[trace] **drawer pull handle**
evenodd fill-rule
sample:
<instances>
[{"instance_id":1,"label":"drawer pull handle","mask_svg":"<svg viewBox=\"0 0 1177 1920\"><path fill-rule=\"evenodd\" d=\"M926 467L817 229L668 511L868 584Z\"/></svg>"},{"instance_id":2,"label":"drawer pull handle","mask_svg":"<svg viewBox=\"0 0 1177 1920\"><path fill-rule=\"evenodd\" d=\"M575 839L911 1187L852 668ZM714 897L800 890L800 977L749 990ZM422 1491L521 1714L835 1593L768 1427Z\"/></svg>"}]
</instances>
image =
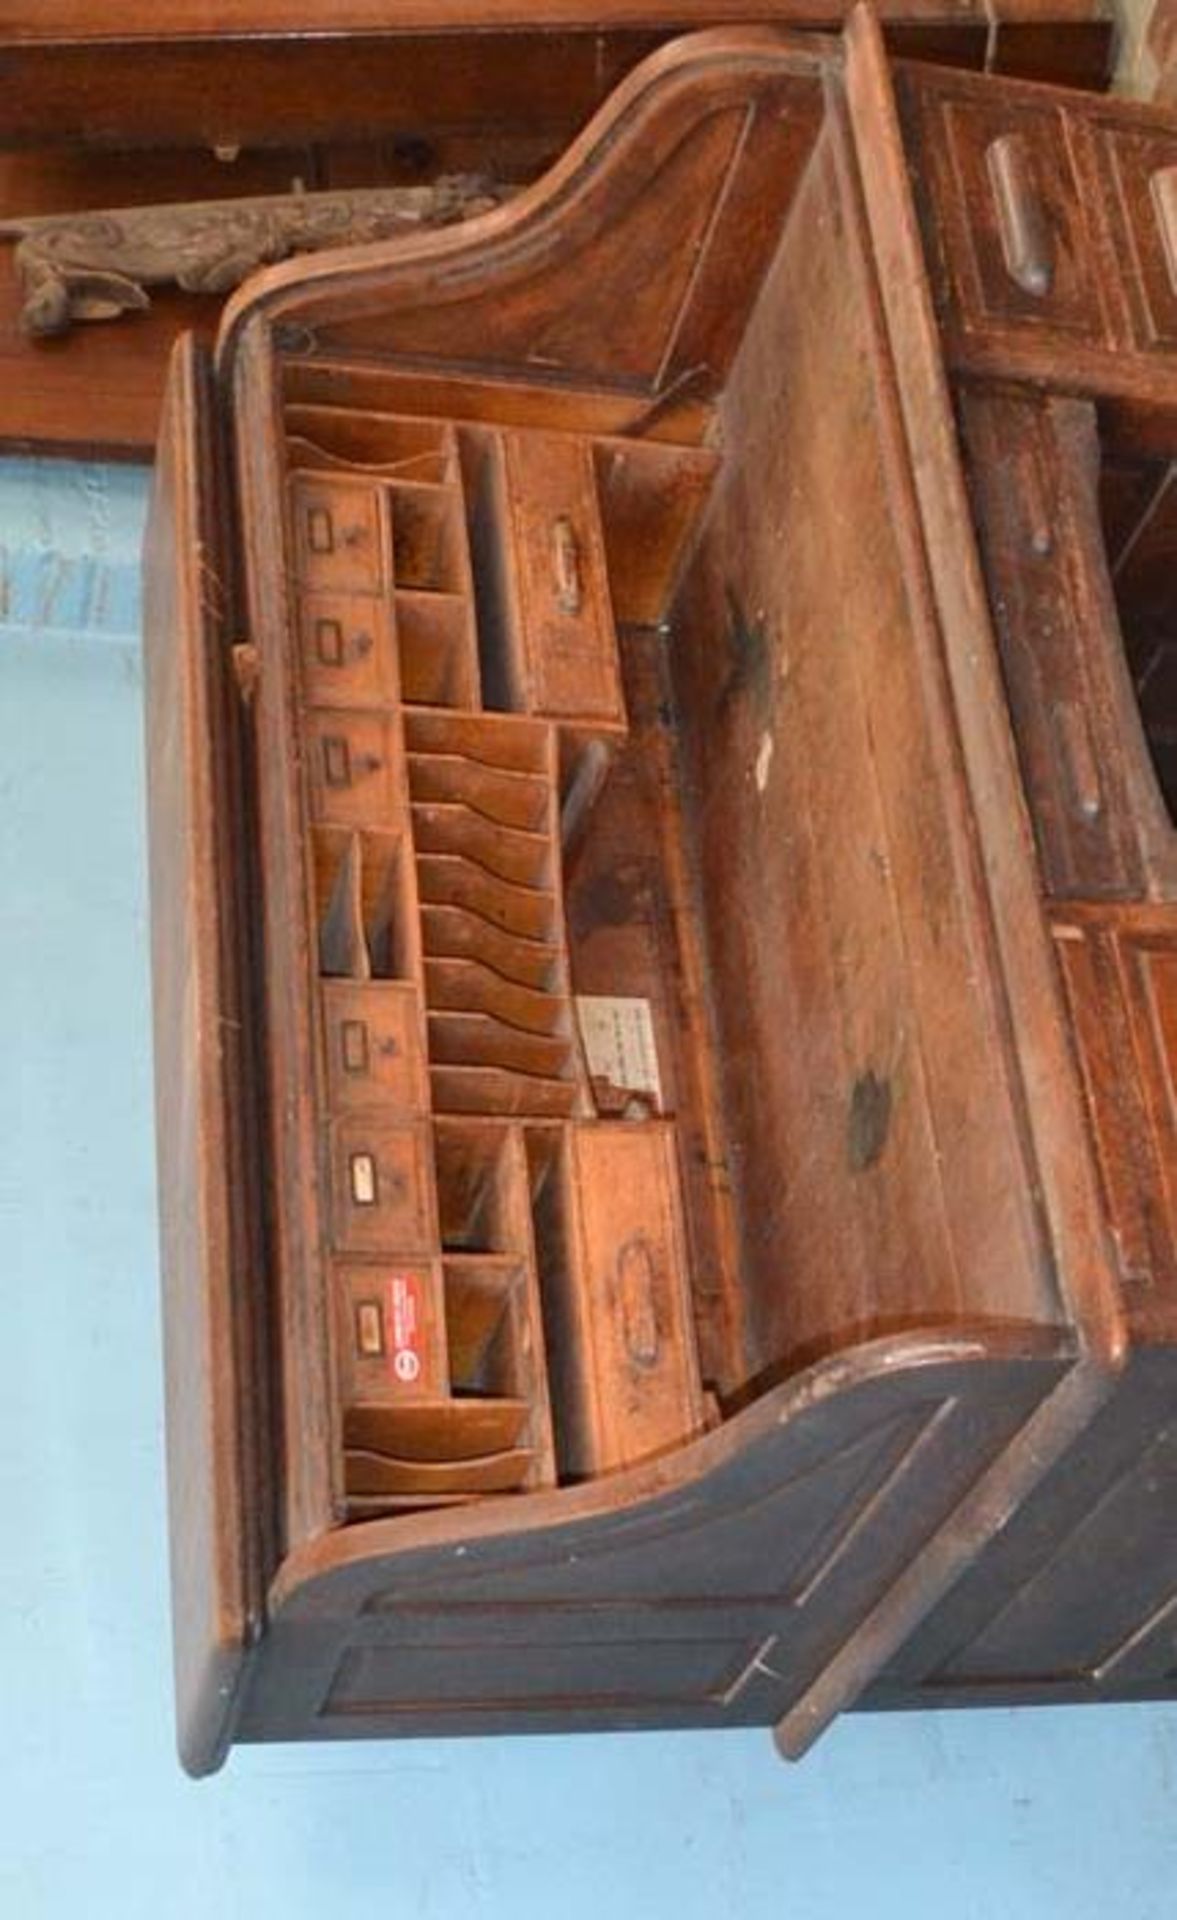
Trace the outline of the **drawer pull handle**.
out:
<instances>
[{"instance_id":1,"label":"drawer pull handle","mask_svg":"<svg viewBox=\"0 0 1177 1920\"><path fill-rule=\"evenodd\" d=\"M347 1074L366 1075L369 1071L368 1029L366 1023L360 1020L351 1019L343 1021L341 1031L343 1068Z\"/></svg>"},{"instance_id":2,"label":"drawer pull handle","mask_svg":"<svg viewBox=\"0 0 1177 1920\"><path fill-rule=\"evenodd\" d=\"M383 1306L377 1300L362 1300L356 1303L356 1343L359 1354L366 1358L381 1358L385 1351Z\"/></svg>"},{"instance_id":3,"label":"drawer pull handle","mask_svg":"<svg viewBox=\"0 0 1177 1920\"><path fill-rule=\"evenodd\" d=\"M330 788L346 788L352 785L352 769L349 742L343 736L324 736L322 743L322 753L325 784Z\"/></svg>"},{"instance_id":4,"label":"drawer pull handle","mask_svg":"<svg viewBox=\"0 0 1177 1920\"><path fill-rule=\"evenodd\" d=\"M1035 186L1031 154L1024 136L1006 133L994 139L987 148L986 161L995 202L1005 264L1011 279L1025 292L1037 298L1044 298L1051 290L1054 274L1053 250L1049 224Z\"/></svg>"},{"instance_id":5,"label":"drawer pull handle","mask_svg":"<svg viewBox=\"0 0 1177 1920\"><path fill-rule=\"evenodd\" d=\"M340 666L343 660L343 630L338 620L330 619L322 619L317 622L316 630L318 659L321 663L328 666Z\"/></svg>"},{"instance_id":6,"label":"drawer pull handle","mask_svg":"<svg viewBox=\"0 0 1177 1920\"><path fill-rule=\"evenodd\" d=\"M372 1155L366 1152L357 1152L351 1156L349 1169L351 1193L354 1204L366 1207L376 1205L378 1196L376 1163Z\"/></svg>"},{"instance_id":7,"label":"drawer pull handle","mask_svg":"<svg viewBox=\"0 0 1177 1920\"><path fill-rule=\"evenodd\" d=\"M639 1234L626 1241L619 1253L617 1263L617 1286L624 1343L629 1359L635 1367L648 1370L656 1366L659 1358L659 1339L656 1309L656 1279L653 1253L645 1237Z\"/></svg>"},{"instance_id":8,"label":"drawer pull handle","mask_svg":"<svg viewBox=\"0 0 1177 1920\"><path fill-rule=\"evenodd\" d=\"M564 514L555 519L552 529L552 552L553 586L557 607L562 613L573 615L581 613L583 594L579 543L571 520Z\"/></svg>"},{"instance_id":9,"label":"drawer pull handle","mask_svg":"<svg viewBox=\"0 0 1177 1920\"><path fill-rule=\"evenodd\" d=\"M307 515L307 538L310 552L321 555L331 555L335 549L334 527L331 513L326 508L309 508Z\"/></svg>"}]
</instances>

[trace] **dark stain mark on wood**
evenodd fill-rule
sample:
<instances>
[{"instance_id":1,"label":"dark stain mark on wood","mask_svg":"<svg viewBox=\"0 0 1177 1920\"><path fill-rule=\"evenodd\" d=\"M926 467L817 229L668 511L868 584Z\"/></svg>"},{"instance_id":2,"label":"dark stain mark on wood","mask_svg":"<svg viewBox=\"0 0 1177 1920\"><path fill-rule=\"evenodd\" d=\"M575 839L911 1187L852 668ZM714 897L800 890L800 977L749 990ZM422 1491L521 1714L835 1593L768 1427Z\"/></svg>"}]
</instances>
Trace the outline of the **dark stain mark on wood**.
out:
<instances>
[{"instance_id":1,"label":"dark stain mark on wood","mask_svg":"<svg viewBox=\"0 0 1177 1920\"><path fill-rule=\"evenodd\" d=\"M889 1080L879 1077L873 1069L869 1069L855 1081L850 1101L847 1132L847 1156L850 1169L855 1173L865 1171L877 1163L883 1153L888 1136L892 1109L892 1092Z\"/></svg>"},{"instance_id":2,"label":"dark stain mark on wood","mask_svg":"<svg viewBox=\"0 0 1177 1920\"><path fill-rule=\"evenodd\" d=\"M729 618L726 638L728 666L716 703L717 718L725 718L738 699L750 693L757 707L762 706L768 696L770 676L770 652L767 626L762 620L755 625L749 621L731 585L724 589Z\"/></svg>"},{"instance_id":3,"label":"dark stain mark on wood","mask_svg":"<svg viewBox=\"0 0 1177 1920\"><path fill-rule=\"evenodd\" d=\"M648 918L650 897L649 873L645 862L630 861L620 863L613 870L594 874L590 880L573 891L568 902L570 926L575 937L584 938L596 928L621 927Z\"/></svg>"}]
</instances>

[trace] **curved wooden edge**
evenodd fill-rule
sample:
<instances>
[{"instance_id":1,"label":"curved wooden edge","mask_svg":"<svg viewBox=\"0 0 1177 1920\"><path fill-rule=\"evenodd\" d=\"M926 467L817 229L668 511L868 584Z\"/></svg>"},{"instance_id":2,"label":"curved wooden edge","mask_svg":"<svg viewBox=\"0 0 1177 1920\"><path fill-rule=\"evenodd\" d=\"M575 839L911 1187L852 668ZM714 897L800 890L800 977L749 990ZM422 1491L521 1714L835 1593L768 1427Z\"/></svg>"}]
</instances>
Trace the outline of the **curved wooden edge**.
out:
<instances>
[{"instance_id":1,"label":"curved wooden edge","mask_svg":"<svg viewBox=\"0 0 1177 1920\"><path fill-rule=\"evenodd\" d=\"M474 1506L362 1522L322 1533L289 1552L278 1570L269 1595L271 1617L289 1607L301 1594L381 1558L404 1561L414 1554L442 1552L460 1557L476 1542L535 1537L665 1500L689 1498L742 1453L777 1428L798 1422L835 1400L901 1375L909 1379L988 1364L1067 1365L1076 1357L1067 1332L1040 1326L1006 1325L914 1330L881 1338L821 1360L768 1391L714 1429L655 1459L592 1481L547 1491L489 1499Z\"/></svg>"},{"instance_id":2,"label":"curved wooden edge","mask_svg":"<svg viewBox=\"0 0 1177 1920\"><path fill-rule=\"evenodd\" d=\"M218 374L229 387L244 335L261 325L314 328L356 316L370 292L382 318L394 316L398 307L428 301L459 286L480 300L493 296L497 282L544 257L545 247L565 267L581 220L595 234L601 223L590 215L596 205L607 218L611 192L618 183L629 193L646 179L645 162L658 124L695 105L700 125L716 111L715 81L722 80L730 98L739 88L751 106L758 90L788 76L815 84L838 55L837 43L766 26L701 31L670 41L633 69L550 170L504 205L461 224L406 238L335 250L281 264L250 278L225 307L216 349Z\"/></svg>"}]
</instances>

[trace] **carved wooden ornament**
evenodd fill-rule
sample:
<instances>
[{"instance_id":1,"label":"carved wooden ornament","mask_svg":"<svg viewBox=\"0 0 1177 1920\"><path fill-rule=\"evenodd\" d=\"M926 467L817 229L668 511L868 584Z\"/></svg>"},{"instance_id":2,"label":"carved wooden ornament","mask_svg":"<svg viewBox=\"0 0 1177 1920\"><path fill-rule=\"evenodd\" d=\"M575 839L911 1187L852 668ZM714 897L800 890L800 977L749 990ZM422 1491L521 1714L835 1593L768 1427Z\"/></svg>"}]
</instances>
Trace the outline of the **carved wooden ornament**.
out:
<instances>
[{"instance_id":1,"label":"carved wooden ornament","mask_svg":"<svg viewBox=\"0 0 1177 1920\"><path fill-rule=\"evenodd\" d=\"M389 238L466 219L500 204L512 190L483 176L451 174L427 186L279 195L114 209L3 221L0 236L19 238L14 259L24 292L22 326L32 337L53 337L67 332L75 321L99 321L146 309L150 304L149 288L174 284L189 293L226 294L256 269L297 254Z\"/></svg>"}]
</instances>

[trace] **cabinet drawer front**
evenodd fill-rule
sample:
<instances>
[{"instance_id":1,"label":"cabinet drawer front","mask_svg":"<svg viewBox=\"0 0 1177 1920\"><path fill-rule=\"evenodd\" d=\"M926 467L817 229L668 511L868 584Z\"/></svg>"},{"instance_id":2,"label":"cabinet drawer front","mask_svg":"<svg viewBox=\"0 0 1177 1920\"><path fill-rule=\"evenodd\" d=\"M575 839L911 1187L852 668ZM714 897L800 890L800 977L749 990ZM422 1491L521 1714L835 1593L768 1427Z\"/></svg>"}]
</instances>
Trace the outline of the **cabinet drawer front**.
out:
<instances>
[{"instance_id":1,"label":"cabinet drawer front","mask_svg":"<svg viewBox=\"0 0 1177 1920\"><path fill-rule=\"evenodd\" d=\"M436 1239L431 1170L427 1131L420 1126L357 1118L335 1123L329 1134L330 1176L332 1207L332 1242L338 1252L428 1253L435 1249Z\"/></svg>"},{"instance_id":2,"label":"cabinet drawer front","mask_svg":"<svg viewBox=\"0 0 1177 1920\"><path fill-rule=\"evenodd\" d=\"M560 717L622 721L624 714L592 459L587 445L544 434L505 435L504 446L510 531L522 641L532 710Z\"/></svg>"},{"instance_id":3,"label":"cabinet drawer front","mask_svg":"<svg viewBox=\"0 0 1177 1920\"><path fill-rule=\"evenodd\" d=\"M344 1407L377 1406L444 1396L447 1389L446 1346L441 1272L436 1263L402 1261L338 1264L332 1273L335 1295L340 1396Z\"/></svg>"},{"instance_id":4,"label":"cabinet drawer front","mask_svg":"<svg viewBox=\"0 0 1177 1920\"><path fill-rule=\"evenodd\" d=\"M398 691L392 624L386 608L371 597L355 594L304 594L299 610L303 694L310 705L379 705L393 702Z\"/></svg>"},{"instance_id":5,"label":"cabinet drawer front","mask_svg":"<svg viewBox=\"0 0 1177 1920\"><path fill-rule=\"evenodd\" d=\"M401 825L404 813L393 727L380 716L320 709L309 713L306 724L306 767L312 818L318 821L344 826L395 829Z\"/></svg>"},{"instance_id":6,"label":"cabinet drawer front","mask_svg":"<svg viewBox=\"0 0 1177 1920\"><path fill-rule=\"evenodd\" d=\"M428 1101L418 994L411 984L396 982L373 982L361 984L326 984L323 989L324 1030L329 1104L334 1112L376 1106L405 1117L424 1111Z\"/></svg>"},{"instance_id":7,"label":"cabinet drawer front","mask_svg":"<svg viewBox=\"0 0 1177 1920\"><path fill-rule=\"evenodd\" d=\"M1089 402L975 391L964 393L959 410L980 542L1023 781L1039 851L1045 893L1056 898L1131 898L1167 881L1173 872L1173 834L1146 748L1105 552L1098 493L1100 454L1095 412Z\"/></svg>"},{"instance_id":8,"label":"cabinet drawer front","mask_svg":"<svg viewBox=\"0 0 1177 1920\"><path fill-rule=\"evenodd\" d=\"M701 1430L703 1411L689 1299L678 1169L672 1130L655 1123L612 1123L577 1126L570 1139L567 1214L572 1224L561 1287L553 1289L547 1304L562 1335L553 1335L553 1368L566 1411L566 1467L575 1474L607 1471L658 1452Z\"/></svg>"},{"instance_id":9,"label":"cabinet drawer front","mask_svg":"<svg viewBox=\"0 0 1177 1920\"><path fill-rule=\"evenodd\" d=\"M1177 935L1172 907L1131 904L1109 907L1058 908L1052 917L1057 956L1073 1025L1074 1040L1124 1297L1129 1308L1171 1313L1177 1292Z\"/></svg>"},{"instance_id":10,"label":"cabinet drawer front","mask_svg":"<svg viewBox=\"0 0 1177 1920\"><path fill-rule=\"evenodd\" d=\"M1102 169L1108 188L1115 249L1129 309L1133 343L1141 351L1171 353L1177 346L1177 137L1153 130L1120 128L1101 128L1098 138Z\"/></svg>"},{"instance_id":11,"label":"cabinet drawer front","mask_svg":"<svg viewBox=\"0 0 1177 1920\"><path fill-rule=\"evenodd\" d=\"M980 92L950 82L925 84L909 80L906 91L919 171L926 184L925 240L939 260L942 299L966 333L1018 328L1089 345L1105 345L1107 332L1099 298L1097 244L1072 150L1067 115L1059 109L1002 94L998 88Z\"/></svg>"},{"instance_id":12,"label":"cabinet drawer front","mask_svg":"<svg viewBox=\"0 0 1177 1920\"><path fill-rule=\"evenodd\" d=\"M382 490L368 483L299 475L292 484L291 497L296 567L303 584L314 588L375 593L384 588L387 572L386 518Z\"/></svg>"}]
</instances>

